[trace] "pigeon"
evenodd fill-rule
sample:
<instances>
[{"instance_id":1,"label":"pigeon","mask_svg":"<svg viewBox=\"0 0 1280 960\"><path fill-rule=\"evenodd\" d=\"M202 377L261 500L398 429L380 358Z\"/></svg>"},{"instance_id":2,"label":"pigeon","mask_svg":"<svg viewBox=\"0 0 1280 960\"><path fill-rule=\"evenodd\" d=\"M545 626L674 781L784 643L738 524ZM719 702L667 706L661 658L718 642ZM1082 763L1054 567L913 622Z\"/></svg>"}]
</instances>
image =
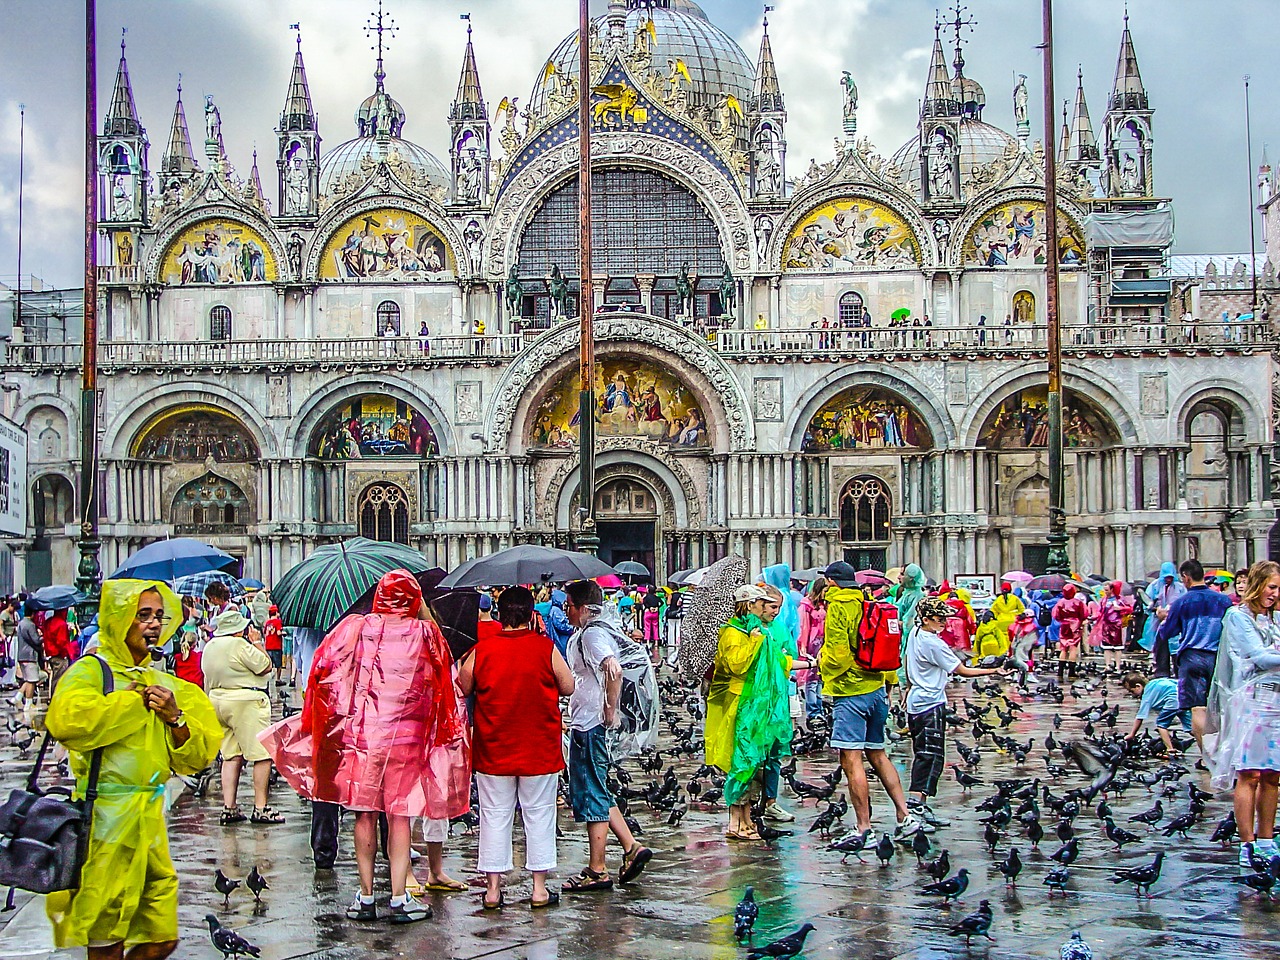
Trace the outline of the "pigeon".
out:
<instances>
[{"instance_id":1,"label":"pigeon","mask_svg":"<svg viewBox=\"0 0 1280 960\"><path fill-rule=\"evenodd\" d=\"M763 819L763 809L757 806L751 806L751 816L757 832L763 842L769 844L782 837L792 836L793 832L789 830L782 830L771 826Z\"/></svg>"},{"instance_id":2,"label":"pigeon","mask_svg":"<svg viewBox=\"0 0 1280 960\"><path fill-rule=\"evenodd\" d=\"M988 932L993 920L993 914L988 900L982 900L977 911L965 917L950 929L950 936L964 936L968 947L972 936L979 935L993 941Z\"/></svg>"},{"instance_id":3,"label":"pigeon","mask_svg":"<svg viewBox=\"0 0 1280 960\"><path fill-rule=\"evenodd\" d=\"M1104 820L1113 817L1113 812L1106 800L1100 801L1096 809L1096 815L1099 820Z\"/></svg>"},{"instance_id":4,"label":"pigeon","mask_svg":"<svg viewBox=\"0 0 1280 960\"><path fill-rule=\"evenodd\" d=\"M944 904L953 899L959 899L968 887L969 877L967 868L961 868L955 876L925 885L922 889L923 893L933 895L942 895Z\"/></svg>"},{"instance_id":5,"label":"pigeon","mask_svg":"<svg viewBox=\"0 0 1280 960\"><path fill-rule=\"evenodd\" d=\"M826 810L820 812L806 832L811 833L817 832L824 837L828 837L837 818L838 808L835 804L829 804Z\"/></svg>"},{"instance_id":6,"label":"pigeon","mask_svg":"<svg viewBox=\"0 0 1280 960\"><path fill-rule=\"evenodd\" d=\"M1083 939L1079 931L1073 931L1070 940L1063 944L1060 950L1060 960L1093 960L1093 952L1091 948Z\"/></svg>"},{"instance_id":7,"label":"pigeon","mask_svg":"<svg viewBox=\"0 0 1280 960\"><path fill-rule=\"evenodd\" d=\"M229 905L229 898L231 893L241 885L242 881L237 879L232 879L225 876L219 867L215 872L214 882L216 891L224 896L224 902Z\"/></svg>"},{"instance_id":8,"label":"pigeon","mask_svg":"<svg viewBox=\"0 0 1280 960\"><path fill-rule=\"evenodd\" d=\"M678 826L686 814L688 809L687 805L673 807L666 824L673 827Z\"/></svg>"},{"instance_id":9,"label":"pigeon","mask_svg":"<svg viewBox=\"0 0 1280 960\"><path fill-rule=\"evenodd\" d=\"M1198 801L1207 802L1213 798L1213 794L1209 792L1204 791L1197 787L1191 782L1187 782L1187 789L1188 797L1193 803Z\"/></svg>"},{"instance_id":10,"label":"pigeon","mask_svg":"<svg viewBox=\"0 0 1280 960\"><path fill-rule=\"evenodd\" d=\"M994 853L996 847L999 842L1001 835L998 829L992 823L988 823L985 828L984 833L984 840L989 853Z\"/></svg>"},{"instance_id":11,"label":"pigeon","mask_svg":"<svg viewBox=\"0 0 1280 960\"><path fill-rule=\"evenodd\" d=\"M1225 845L1231 843L1237 831L1235 815L1232 811L1218 823L1210 838L1210 842L1217 842Z\"/></svg>"},{"instance_id":12,"label":"pigeon","mask_svg":"<svg viewBox=\"0 0 1280 960\"><path fill-rule=\"evenodd\" d=\"M1070 865L1079 857L1079 839L1073 838L1055 852L1050 858L1065 867Z\"/></svg>"},{"instance_id":13,"label":"pigeon","mask_svg":"<svg viewBox=\"0 0 1280 960\"><path fill-rule=\"evenodd\" d=\"M1163 851L1156 854L1151 865L1120 870L1115 873L1110 879L1113 884L1128 882L1134 884L1135 897L1145 890L1147 897L1151 897L1150 888L1159 878L1161 872L1164 855Z\"/></svg>"},{"instance_id":14,"label":"pigeon","mask_svg":"<svg viewBox=\"0 0 1280 960\"><path fill-rule=\"evenodd\" d=\"M269 889L269 884L261 875L256 865L251 870L245 880L245 885L253 894L256 901L261 902L261 894L263 890Z\"/></svg>"},{"instance_id":15,"label":"pigeon","mask_svg":"<svg viewBox=\"0 0 1280 960\"><path fill-rule=\"evenodd\" d=\"M935 881L939 881L945 878L950 871L950 865L949 852L944 848L940 855L934 860L926 861L923 865L925 872Z\"/></svg>"},{"instance_id":16,"label":"pigeon","mask_svg":"<svg viewBox=\"0 0 1280 960\"><path fill-rule=\"evenodd\" d=\"M207 914L205 918L209 928L209 934L212 944L222 955L224 959L240 956L247 956L256 957L260 956L260 948L246 940L232 929L222 926L216 917L212 914Z\"/></svg>"},{"instance_id":17,"label":"pigeon","mask_svg":"<svg viewBox=\"0 0 1280 960\"><path fill-rule=\"evenodd\" d=\"M1069 820L1063 819L1058 822L1055 829L1056 835L1061 843L1066 843L1074 837L1074 828Z\"/></svg>"},{"instance_id":18,"label":"pigeon","mask_svg":"<svg viewBox=\"0 0 1280 960\"><path fill-rule=\"evenodd\" d=\"M1164 814L1162 802L1157 799L1154 806L1148 810L1136 815L1130 816L1129 820L1143 823L1153 827L1157 823L1162 819Z\"/></svg>"},{"instance_id":19,"label":"pigeon","mask_svg":"<svg viewBox=\"0 0 1280 960\"><path fill-rule=\"evenodd\" d=\"M960 784L963 792L968 792L972 787L985 783L982 779L973 776L962 770L958 764L952 764L950 765L954 772L956 781Z\"/></svg>"},{"instance_id":20,"label":"pigeon","mask_svg":"<svg viewBox=\"0 0 1280 960\"><path fill-rule=\"evenodd\" d=\"M1033 820L1027 826L1026 834L1032 847L1036 848L1044 835L1043 827L1038 820Z\"/></svg>"},{"instance_id":21,"label":"pigeon","mask_svg":"<svg viewBox=\"0 0 1280 960\"><path fill-rule=\"evenodd\" d=\"M910 844L910 848L917 858L918 864L922 864L929 855L931 851L931 844L927 835L922 829L911 836Z\"/></svg>"},{"instance_id":22,"label":"pigeon","mask_svg":"<svg viewBox=\"0 0 1280 960\"><path fill-rule=\"evenodd\" d=\"M748 954L748 960L763 960L763 958L780 958L784 960L797 956L803 949L806 937L815 927L810 923L805 923L796 931L788 936L768 944L763 947L750 950Z\"/></svg>"},{"instance_id":23,"label":"pigeon","mask_svg":"<svg viewBox=\"0 0 1280 960\"><path fill-rule=\"evenodd\" d=\"M833 782L828 782L824 780L819 784L814 784L791 777L788 782L794 793L799 797L803 799L828 800L833 796L837 785Z\"/></svg>"},{"instance_id":24,"label":"pigeon","mask_svg":"<svg viewBox=\"0 0 1280 960\"><path fill-rule=\"evenodd\" d=\"M1012 847L1005 860L996 864L998 870L1006 878L1006 886L1016 885L1016 879L1023 866L1016 847Z\"/></svg>"},{"instance_id":25,"label":"pigeon","mask_svg":"<svg viewBox=\"0 0 1280 960\"><path fill-rule=\"evenodd\" d=\"M735 939L740 940L749 938L752 934L754 924L758 916L759 908L754 899L754 890L753 886L747 886L742 899L735 909L734 918L734 931Z\"/></svg>"},{"instance_id":26,"label":"pigeon","mask_svg":"<svg viewBox=\"0 0 1280 960\"><path fill-rule=\"evenodd\" d=\"M895 850L893 842L890 834L884 833L874 849L881 866L887 866L893 859Z\"/></svg>"},{"instance_id":27,"label":"pigeon","mask_svg":"<svg viewBox=\"0 0 1280 960\"><path fill-rule=\"evenodd\" d=\"M860 862L864 862L861 853L865 848L871 832L852 831L829 845L829 849L841 852L843 854L841 862L845 862L850 854L857 856Z\"/></svg>"},{"instance_id":28,"label":"pigeon","mask_svg":"<svg viewBox=\"0 0 1280 960\"><path fill-rule=\"evenodd\" d=\"M1121 851L1125 844L1139 842L1143 839L1140 836L1117 826L1109 815L1105 821L1105 833L1108 839L1114 843L1117 851Z\"/></svg>"},{"instance_id":29,"label":"pigeon","mask_svg":"<svg viewBox=\"0 0 1280 960\"><path fill-rule=\"evenodd\" d=\"M1051 897L1056 889L1066 895L1066 884L1069 878L1069 872L1066 867L1051 871L1044 877L1042 883L1049 887L1049 894Z\"/></svg>"},{"instance_id":30,"label":"pigeon","mask_svg":"<svg viewBox=\"0 0 1280 960\"><path fill-rule=\"evenodd\" d=\"M470 836L479 825L479 816L473 809L457 817L451 818L449 822L449 833L451 834L454 826L459 825L463 827L466 834Z\"/></svg>"},{"instance_id":31,"label":"pigeon","mask_svg":"<svg viewBox=\"0 0 1280 960\"><path fill-rule=\"evenodd\" d=\"M1261 873L1256 872L1228 878L1229 882L1246 886L1264 895L1269 899L1272 899L1272 890L1276 883L1276 879L1270 870Z\"/></svg>"},{"instance_id":32,"label":"pigeon","mask_svg":"<svg viewBox=\"0 0 1280 960\"><path fill-rule=\"evenodd\" d=\"M1180 834L1185 840L1187 837L1187 831L1193 827L1196 822L1196 818L1195 814L1190 812L1179 816L1170 821L1162 829L1165 837L1170 837L1175 833Z\"/></svg>"},{"instance_id":33,"label":"pigeon","mask_svg":"<svg viewBox=\"0 0 1280 960\"><path fill-rule=\"evenodd\" d=\"M1104 749L1089 741L1073 741L1065 748L1070 757L1085 774L1093 778L1091 784L1083 793L1087 801L1104 792L1116 775L1124 756L1123 748Z\"/></svg>"}]
</instances>

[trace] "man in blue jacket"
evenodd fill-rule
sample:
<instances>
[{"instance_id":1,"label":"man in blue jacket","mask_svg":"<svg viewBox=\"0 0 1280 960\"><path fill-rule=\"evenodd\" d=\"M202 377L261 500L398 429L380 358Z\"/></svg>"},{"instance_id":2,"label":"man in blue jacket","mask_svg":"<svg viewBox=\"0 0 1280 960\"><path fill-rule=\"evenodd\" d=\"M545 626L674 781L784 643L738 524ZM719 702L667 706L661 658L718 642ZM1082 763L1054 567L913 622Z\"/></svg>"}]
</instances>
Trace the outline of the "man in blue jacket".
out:
<instances>
[{"instance_id":1,"label":"man in blue jacket","mask_svg":"<svg viewBox=\"0 0 1280 960\"><path fill-rule=\"evenodd\" d=\"M1203 753L1203 741L1208 693L1212 682L1222 630L1222 618L1232 605L1229 596L1207 588L1201 563L1194 558L1181 563L1179 575L1188 592L1173 601L1156 637L1157 644L1169 644L1172 639L1180 636L1176 658L1176 673L1178 684L1178 710L1191 710L1193 733Z\"/></svg>"}]
</instances>

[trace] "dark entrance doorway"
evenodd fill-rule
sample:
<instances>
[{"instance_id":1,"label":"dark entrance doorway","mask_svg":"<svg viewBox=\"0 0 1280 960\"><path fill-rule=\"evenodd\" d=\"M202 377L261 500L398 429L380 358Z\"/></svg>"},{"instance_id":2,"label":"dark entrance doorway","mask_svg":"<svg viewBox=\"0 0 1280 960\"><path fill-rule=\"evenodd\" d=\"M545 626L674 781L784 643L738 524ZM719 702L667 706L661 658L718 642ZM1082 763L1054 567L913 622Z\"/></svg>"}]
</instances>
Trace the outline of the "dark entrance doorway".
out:
<instances>
[{"instance_id":1,"label":"dark entrance doorway","mask_svg":"<svg viewBox=\"0 0 1280 960\"><path fill-rule=\"evenodd\" d=\"M656 522L652 520L642 521L599 521L597 527L600 540L599 557L606 563L613 566L628 560L639 562L652 572L656 561Z\"/></svg>"}]
</instances>

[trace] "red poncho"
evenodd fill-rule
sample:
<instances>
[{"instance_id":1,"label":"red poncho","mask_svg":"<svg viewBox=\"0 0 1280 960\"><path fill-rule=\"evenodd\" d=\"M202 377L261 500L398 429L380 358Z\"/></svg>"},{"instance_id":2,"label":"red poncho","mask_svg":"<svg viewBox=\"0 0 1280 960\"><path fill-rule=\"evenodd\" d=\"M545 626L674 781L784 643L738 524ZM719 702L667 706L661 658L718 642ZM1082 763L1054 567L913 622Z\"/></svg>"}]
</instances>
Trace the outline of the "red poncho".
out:
<instances>
[{"instance_id":1,"label":"red poncho","mask_svg":"<svg viewBox=\"0 0 1280 960\"><path fill-rule=\"evenodd\" d=\"M469 810L470 778L469 751L452 672L452 655L439 629L432 621L415 619L422 604L421 586L407 570L394 570L379 581L370 615L348 615L327 635L316 652L301 713L268 729L261 738L286 780L305 796L356 810L383 812L392 815L441 819L456 817Z\"/></svg>"}]
</instances>

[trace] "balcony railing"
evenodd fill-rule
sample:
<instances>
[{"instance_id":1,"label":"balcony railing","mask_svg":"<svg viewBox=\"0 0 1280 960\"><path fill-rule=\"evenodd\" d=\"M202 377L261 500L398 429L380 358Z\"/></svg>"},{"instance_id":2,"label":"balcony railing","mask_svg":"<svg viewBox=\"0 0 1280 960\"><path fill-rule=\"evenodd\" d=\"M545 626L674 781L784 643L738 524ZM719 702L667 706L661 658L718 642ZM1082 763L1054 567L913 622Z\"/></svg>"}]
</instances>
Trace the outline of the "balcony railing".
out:
<instances>
[{"instance_id":1,"label":"balcony railing","mask_svg":"<svg viewBox=\"0 0 1280 960\"><path fill-rule=\"evenodd\" d=\"M106 265L97 267L97 276L99 283L108 284L139 284L142 280L142 269L140 265L135 264L126 266Z\"/></svg>"}]
</instances>

